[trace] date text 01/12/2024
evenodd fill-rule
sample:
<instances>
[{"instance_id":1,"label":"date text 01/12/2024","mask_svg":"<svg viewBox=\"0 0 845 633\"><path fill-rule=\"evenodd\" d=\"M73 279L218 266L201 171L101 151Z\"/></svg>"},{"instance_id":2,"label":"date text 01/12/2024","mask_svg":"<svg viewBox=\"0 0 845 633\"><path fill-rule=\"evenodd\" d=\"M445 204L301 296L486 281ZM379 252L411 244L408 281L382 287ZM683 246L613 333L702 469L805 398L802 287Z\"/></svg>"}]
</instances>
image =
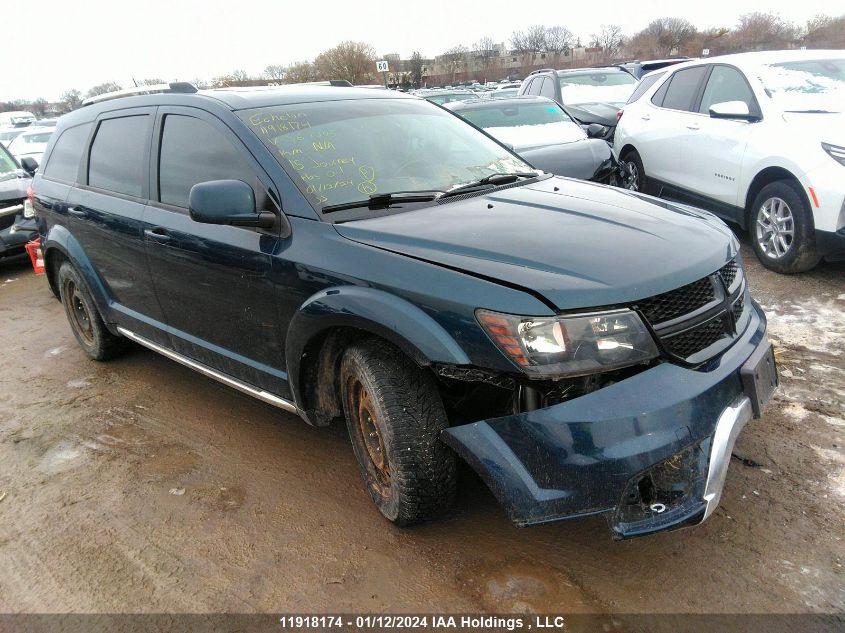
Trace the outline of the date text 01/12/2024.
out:
<instances>
[{"instance_id":1,"label":"date text 01/12/2024","mask_svg":"<svg viewBox=\"0 0 845 633\"><path fill-rule=\"evenodd\" d=\"M313 629L350 628L355 630L408 629L447 629L472 631L489 630L529 630L564 629L566 625L564 615L535 615L530 621L527 617L519 616L468 615L358 615L354 616L332 615L289 615L278 618L282 628L294 630Z\"/></svg>"}]
</instances>

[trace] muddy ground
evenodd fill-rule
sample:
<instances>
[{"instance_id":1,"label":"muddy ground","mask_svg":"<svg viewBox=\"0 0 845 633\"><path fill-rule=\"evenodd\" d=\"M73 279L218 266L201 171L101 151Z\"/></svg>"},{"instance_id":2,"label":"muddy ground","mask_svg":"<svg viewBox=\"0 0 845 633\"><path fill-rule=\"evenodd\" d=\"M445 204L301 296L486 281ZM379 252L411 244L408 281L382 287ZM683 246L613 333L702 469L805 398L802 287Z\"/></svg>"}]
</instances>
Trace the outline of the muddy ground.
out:
<instances>
[{"instance_id":1,"label":"muddy ground","mask_svg":"<svg viewBox=\"0 0 845 633\"><path fill-rule=\"evenodd\" d=\"M26 265L4 265L0 275L0 612L384 612L449 611L453 612L764 613L845 612L845 264L823 265L812 273L790 278L764 271L746 246L745 257L754 296L766 308L782 371L782 387L762 419L750 422L740 437L732 462L720 509L701 527L624 542L613 542L603 519L585 519L526 529L513 528L481 481L465 475L455 511L443 521L405 530L392 527L377 513L362 485L344 428L313 429L299 420L220 385L140 347L119 360L102 365L88 360L75 344L60 305Z\"/></svg>"}]
</instances>

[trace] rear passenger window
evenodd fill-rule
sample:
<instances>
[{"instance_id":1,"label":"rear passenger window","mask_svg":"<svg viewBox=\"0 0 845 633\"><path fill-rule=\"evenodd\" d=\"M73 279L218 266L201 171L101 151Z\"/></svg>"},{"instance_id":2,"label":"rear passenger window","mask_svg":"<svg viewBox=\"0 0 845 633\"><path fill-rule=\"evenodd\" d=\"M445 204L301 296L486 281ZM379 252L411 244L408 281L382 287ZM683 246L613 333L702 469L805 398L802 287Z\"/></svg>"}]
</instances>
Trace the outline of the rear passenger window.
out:
<instances>
[{"instance_id":1,"label":"rear passenger window","mask_svg":"<svg viewBox=\"0 0 845 633\"><path fill-rule=\"evenodd\" d=\"M92 126L91 122L66 129L57 140L49 157L48 162L44 169L44 177L75 183L77 179L80 161Z\"/></svg>"},{"instance_id":2,"label":"rear passenger window","mask_svg":"<svg viewBox=\"0 0 845 633\"><path fill-rule=\"evenodd\" d=\"M88 184L93 187L101 188L110 191L137 197L142 197L143 183L148 174L145 152L146 142L149 135L149 115L139 115L102 120L100 124L90 151L88 175Z\"/></svg>"},{"instance_id":3,"label":"rear passenger window","mask_svg":"<svg viewBox=\"0 0 845 633\"><path fill-rule=\"evenodd\" d=\"M256 179L251 168L243 156L224 135L207 122L193 117L181 115L167 115L164 120L159 161L159 198L162 203L187 208L190 189L195 184L207 181L229 179L240 180L254 186Z\"/></svg>"},{"instance_id":4,"label":"rear passenger window","mask_svg":"<svg viewBox=\"0 0 845 633\"><path fill-rule=\"evenodd\" d=\"M689 111L693 109L693 102L697 94L702 79L708 70L708 66L699 66L682 70L675 72L669 81L669 85L661 107L671 109Z\"/></svg>"}]
</instances>

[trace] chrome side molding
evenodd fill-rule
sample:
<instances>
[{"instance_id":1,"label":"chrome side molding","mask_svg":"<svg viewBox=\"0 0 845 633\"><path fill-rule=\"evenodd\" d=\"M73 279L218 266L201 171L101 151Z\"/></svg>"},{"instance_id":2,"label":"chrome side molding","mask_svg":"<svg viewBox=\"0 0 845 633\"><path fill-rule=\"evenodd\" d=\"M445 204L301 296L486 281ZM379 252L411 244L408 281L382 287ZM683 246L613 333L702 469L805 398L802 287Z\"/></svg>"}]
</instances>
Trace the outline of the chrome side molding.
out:
<instances>
[{"instance_id":1,"label":"chrome side molding","mask_svg":"<svg viewBox=\"0 0 845 633\"><path fill-rule=\"evenodd\" d=\"M702 521L707 519L718 505L723 489L734 444L738 435L745 425L752 417L751 400L746 396L741 396L723 411L718 419L713 437L707 477L703 498L707 503Z\"/></svg>"},{"instance_id":2,"label":"chrome side molding","mask_svg":"<svg viewBox=\"0 0 845 633\"><path fill-rule=\"evenodd\" d=\"M127 338L164 356L226 385L286 411L300 415L302 413L295 404L276 395L260 389L204 365L164 347L122 327L117 326L118 332Z\"/></svg>"}]
</instances>

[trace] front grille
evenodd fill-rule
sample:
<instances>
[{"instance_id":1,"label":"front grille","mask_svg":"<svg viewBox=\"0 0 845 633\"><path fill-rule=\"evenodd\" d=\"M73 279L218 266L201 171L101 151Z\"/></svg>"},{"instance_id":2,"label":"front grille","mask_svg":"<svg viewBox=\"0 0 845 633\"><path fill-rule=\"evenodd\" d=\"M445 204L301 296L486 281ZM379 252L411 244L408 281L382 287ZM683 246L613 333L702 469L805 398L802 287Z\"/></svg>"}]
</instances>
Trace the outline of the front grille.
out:
<instances>
[{"instance_id":1,"label":"front grille","mask_svg":"<svg viewBox=\"0 0 845 633\"><path fill-rule=\"evenodd\" d=\"M744 293L739 298L733 305L732 311L735 323L738 323L741 317L744 310Z\"/></svg>"},{"instance_id":2,"label":"front grille","mask_svg":"<svg viewBox=\"0 0 845 633\"><path fill-rule=\"evenodd\" d=\"M724 317L720 316L702 325L697 326L692 329L672 337L663 339L665 346L675 355L681 358L688 358L712 345L721 339L729 336L725 323Z\"/></svg>"},{"instance_id":3,"label":"front grille","mask_svg":"<svg viewBox=\"0 0 845 633\"><path fill-rule=\"evenodd\" d=\"M694 311L715 300L715 291L710 277L704 278L675 290L639 302L637 306L649 322L654 325L676 318Z\"/></svg>"},{"instance_id":4,"label":"front grille","mask_svg":"<svg viewBox=\"0 0 845 633\"><path fill-rule=\"evenodd\" d=\"M726 288L730 288L735 280L739 267L735 260L733 260L720 269L719 273L725 284Z\"/></svg>"},{"instance_id":5,"label":"front grille","mask_svg":"<svg viewBox=\"0 0 845 633\"><path fill-rule=\"evenodd\" d=\"M740 322L745 307L743 275L741 266L736 260L732 260L714 273L678 289L639 301L635 306L651 326L667 354L680 360L697 363L707 359L701 353L711 347L708 356L714 355L727 347L738 334L736 324Z\"/></svg>"}]
</instances>

